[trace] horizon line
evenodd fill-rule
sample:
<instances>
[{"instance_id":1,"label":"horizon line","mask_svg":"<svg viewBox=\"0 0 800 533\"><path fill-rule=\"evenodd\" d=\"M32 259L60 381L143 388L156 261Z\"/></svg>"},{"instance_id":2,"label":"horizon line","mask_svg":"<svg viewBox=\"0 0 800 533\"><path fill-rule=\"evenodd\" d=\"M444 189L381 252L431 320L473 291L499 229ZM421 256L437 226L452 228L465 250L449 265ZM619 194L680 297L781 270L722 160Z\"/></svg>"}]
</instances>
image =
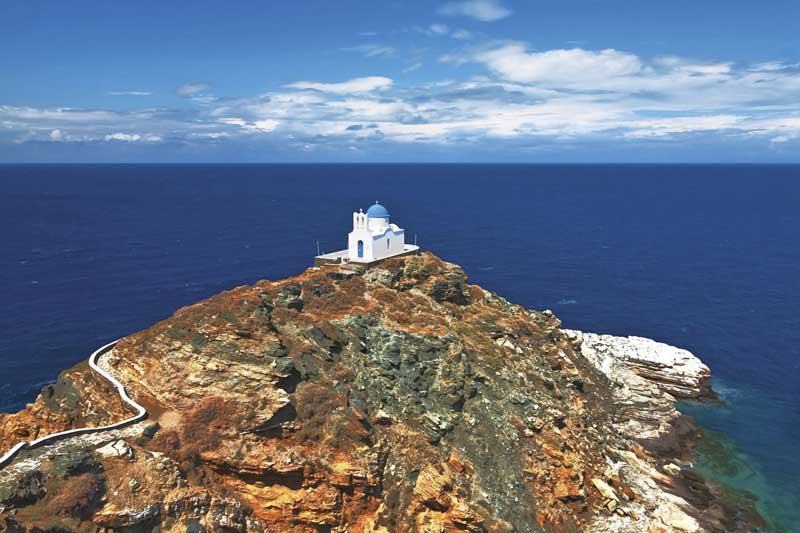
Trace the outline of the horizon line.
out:
<instances>
[{"instance_id":1,"label":"horizon line","mask_svg":"<svg viewBox=\"0 0 800 533\"><path fill-rule=\"evenodd\" d=\"M421 161L349 162L333 161L311 162L278 161L274 162L221 162L217 161L201 162L184 162L174 161L160 162L154 161L132 162L105 162L94 161L90 162L0 162L0 166L69 166L107 165L150 166L159 165L208 166L213 165L224 166L249 165L320 166L341 165L358 166L381 165L459 165L530 166L538 165L545 166L567 165L580 166L621 165L676 166L800 166L800 161L778 162L773 161L757 162L728 162L720 161L698 162L687 162L683 161L673 162L630 162L626 161L612 162L497 162L487 161L470 162L448 161Z\"/></svg>"}]
</instances>

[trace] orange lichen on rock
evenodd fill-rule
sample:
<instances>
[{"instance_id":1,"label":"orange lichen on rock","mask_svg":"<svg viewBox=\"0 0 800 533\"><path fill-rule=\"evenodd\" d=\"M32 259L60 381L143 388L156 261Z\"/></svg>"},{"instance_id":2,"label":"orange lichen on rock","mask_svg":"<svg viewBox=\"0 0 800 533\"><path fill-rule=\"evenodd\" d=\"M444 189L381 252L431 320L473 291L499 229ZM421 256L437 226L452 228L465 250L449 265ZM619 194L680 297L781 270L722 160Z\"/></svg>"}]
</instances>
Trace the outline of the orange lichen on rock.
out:
<instances>
[{"instance_id":1,"label":"orange lichen on rock","mask_svg":"<svg viewBox=\"0 0 800 533\"><path fill-rule=\"evenodd\" d=\"M408 531L449 532L618 531L647 516L648 510L669 501L653 499L643 488L669 482L673 493L686 486L713 502L702 480L664 472L652 439L636 445L637 438L618 427L619 414L631 411L614 396L610 380L588 360L550 312L529 311L468 282L463 270L428 253L391 259L370 267L350 264L313 268L295 277L240 287L178 310L172 317L122 340L103 361L160 425L152 424L135 437L110 436L111 447L77 442L56 458L42 458L40 467L32 472L15 471L0 481L0 525L12 530L39 527L43 502L53 502L52 492L63 491L55 502L69 515L67 529L105 528L172 531L207 530L314 532ZM0 443L4 448L37 435L82 424L117 420L124 414L117 397L82 364L64 373L58 384L19 414L0 417ZM71 484L83 474L94 476L91 501L86 506ZM675 511L675 520L703 520L701 512L686 519Z\"/></svg>"},{"instance_id":2,"label":"orange lichen on rock","mask_svg":"<svg viewBox=\"0 0 800 533\"><path fill-rule=\"evenodd\" d=\"M130 412L107 381L89 370L87 363L82 363L61 373L55 383L45 387L33 403L29 404L20 412L13 414L0 414L0 456L19 442L34 440L55 432L83 427L100 426L119 421L131 416Z\"/></svg>"}]
</instances>

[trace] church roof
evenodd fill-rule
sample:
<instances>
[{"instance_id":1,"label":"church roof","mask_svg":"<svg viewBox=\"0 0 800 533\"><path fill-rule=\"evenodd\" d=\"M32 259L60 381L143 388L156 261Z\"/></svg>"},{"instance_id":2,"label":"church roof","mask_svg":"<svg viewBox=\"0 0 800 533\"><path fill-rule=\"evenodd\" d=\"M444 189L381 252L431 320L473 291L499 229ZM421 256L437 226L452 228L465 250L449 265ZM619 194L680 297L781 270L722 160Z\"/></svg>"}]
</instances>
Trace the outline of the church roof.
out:
<instances>
[{"instance_id":1,"label":"church roof","mask_svg":"<svg viewBox=\"0 0 800 533\"><path fill-rule=\"evenodd\" d=\"M390 217L389 213L384 206L383 206L377 202L367 210L368 217L373 218L384 218L388 219Z\"/></svg>"}]
</instances>

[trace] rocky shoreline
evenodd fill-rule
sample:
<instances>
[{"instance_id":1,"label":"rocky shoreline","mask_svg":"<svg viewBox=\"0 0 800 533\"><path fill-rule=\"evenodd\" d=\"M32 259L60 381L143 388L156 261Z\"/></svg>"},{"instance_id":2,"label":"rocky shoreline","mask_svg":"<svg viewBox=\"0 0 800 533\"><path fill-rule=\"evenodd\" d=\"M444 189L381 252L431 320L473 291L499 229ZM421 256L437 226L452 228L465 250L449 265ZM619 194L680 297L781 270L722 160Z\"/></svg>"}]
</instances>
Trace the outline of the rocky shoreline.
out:
<instances>
[{"instance_id":1,"label":"rocky shoreline","mask_svg":"<svg viewBox=\"0 0 800 533\"><path fill-rule=\"evenodd\" d=\"M648 339L602 335L563 329L552 313L527 310L468 282L460 268L428 254L394 259L369 269L348 265L313 268L294 278L234 289L184 309L153 327L123 339L100 364L127 387L132 397L146 407L151 419L113 434L75 437L50 450L29 451L0 472L0 530L90 530L106 528L134 531L398 531L551 531L654 532L749 531L763 525L752 507L733 507L714 485L691 470L691 453L700 435L692 420L676 410L676 399L713 400L708 368L690 352ZM111 390L78 364L20 413L0 416L0 452L45 433L122 420L126 414Z\"/></svg>"},{"instance_id":2,"label":"rocky shoreline","mask_svg":"<svg viewBox=\"0 0 800 533\"><path fill-rule=\"evenodd\" d=\"M754 509L734 510L718 498L722 489L697 475L691 468L692 453L700 432L690 418L682 415L675 407L678 399L715 401L719 398L710 386L710 369L689 351L642 337L621 337L569 330L563 330L577 344L582 355L610 379L617 403L624 408L615 422L622 431L664 460L661 466L640 461L635 452L620 453L622 460L613 465L614 469L634 484L643 483L641 494L645 496L640 503L644 510L654 510L651 520L636 524L622 522L597 524L596 531L655 531L662 524L672 531L756 530L765 525ZM702 519L698 520L698 509L702 509Z\"/></svg>"}]
</instances>

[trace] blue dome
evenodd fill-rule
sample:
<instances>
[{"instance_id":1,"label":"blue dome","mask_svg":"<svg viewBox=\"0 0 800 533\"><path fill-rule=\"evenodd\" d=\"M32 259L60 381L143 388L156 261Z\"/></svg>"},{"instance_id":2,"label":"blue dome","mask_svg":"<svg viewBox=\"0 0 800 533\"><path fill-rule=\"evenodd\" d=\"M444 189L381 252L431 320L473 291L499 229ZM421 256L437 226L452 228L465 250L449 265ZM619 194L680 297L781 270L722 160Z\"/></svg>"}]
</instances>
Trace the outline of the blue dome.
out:
<instances>
[{"instance_id":1,"label":"blue dome","mask_svg":"<svg viewBox=\"0 0 800 533\"><path fill-rule=\"evenodd\" d=\"M373 218L384 218L389 219L390 215L386 208L377 202L367 210L368 217Z\"/></svg>"}]
</instances>

